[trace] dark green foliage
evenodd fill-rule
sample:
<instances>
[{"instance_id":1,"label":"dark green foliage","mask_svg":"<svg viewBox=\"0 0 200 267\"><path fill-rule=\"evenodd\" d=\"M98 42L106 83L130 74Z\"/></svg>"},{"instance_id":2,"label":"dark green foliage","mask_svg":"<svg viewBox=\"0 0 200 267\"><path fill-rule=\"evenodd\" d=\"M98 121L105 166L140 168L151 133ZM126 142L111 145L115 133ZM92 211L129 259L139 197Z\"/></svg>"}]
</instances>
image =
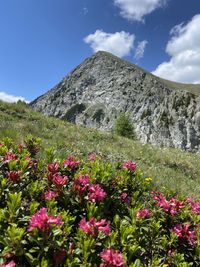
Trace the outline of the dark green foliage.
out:
<instances>
[{"instance_id":1,"label":"dark green foliage","mask_svg":"<svg viewBox=\"0 0 200 267\"><path fill-rule=\"evenodd\" d=\"M116 123L114 128L114 132L119 135L122 136L133 139L136 137L133 125L130 120L129 116L123 112L121 112L118 117L116 121Z\"/></svg>"}]
</instances>

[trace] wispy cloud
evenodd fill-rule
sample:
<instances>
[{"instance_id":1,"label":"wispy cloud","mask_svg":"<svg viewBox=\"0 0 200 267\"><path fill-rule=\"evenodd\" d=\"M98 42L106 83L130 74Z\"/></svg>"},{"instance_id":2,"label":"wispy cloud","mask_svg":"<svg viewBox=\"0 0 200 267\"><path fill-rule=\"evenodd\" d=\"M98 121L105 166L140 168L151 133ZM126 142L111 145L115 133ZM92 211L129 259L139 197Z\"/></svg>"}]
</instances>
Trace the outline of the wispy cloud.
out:
<instances>
[{"instance_id":1,"label":"wispy cloud","mask_svg":"<svg viewBox=\"0 0 200 267\"><path fill-rule=\"evenodd\" d=\"M166 5L166 3L170 0L113 0L114 4L120 9L120 15L125 18L131 21L135 21L144 22L144 17L149 14L153 12L153 11Z\"/></svg>"},{"instance_id":2,"label":"wispy cloud","mask_svg":"<svg viewBox=\"0 0 200 267\"><path fill-rule=\"evenodd\" d=\"M13 102L17 102L19 100L24 101L28 103L30 101L27 101L24 97L18 96L14 96L1 91L0 94L0 100L4 100L3 101L12 103Z\"/></svg>"},{"instance_id":3,"label":"wispy cloud","mask_svg":"<svg viewBox=\"0 0 200 267\"><path fill-rule=\"evenodd\" d=\"M137 48L136 46L134 58L137 60L141 59L144 55L145 50L146 46L148 43L148 41L146 40L142 40L144 41L138 42Z\"/></svg>"},{"instance_id":4,"label":"wispy cloud","mask_svg":"<svg viewBox=\"0 0 200 267\"><path fill-rule=\"evenodd\" d=\"M186 83L200 83L200 36L199 32L200 18L200 13L191 19L187 24L182 23L176 26L170 31L171 37L167 44L166 49L166 53L171 56L170 60L162 63L157 67L153 73L154 74L163 78Z\"/></svg>"},{"instance_id":5,"label":"wispy cloud","mask_svg":"<svg viewBox=\"0 0 200 267\"><path fill-rule=\"evenodd\" d=\"M84 38L84 42L90 45L90 46L94 52L96 52L101 50L105 51L110 52L120 57L123 57L129 55L134 46L135 35L124 31L112 33L108 33L103 31L104 30L96 30L94 34L90 34Z\"/></svg>"}]
</instances>

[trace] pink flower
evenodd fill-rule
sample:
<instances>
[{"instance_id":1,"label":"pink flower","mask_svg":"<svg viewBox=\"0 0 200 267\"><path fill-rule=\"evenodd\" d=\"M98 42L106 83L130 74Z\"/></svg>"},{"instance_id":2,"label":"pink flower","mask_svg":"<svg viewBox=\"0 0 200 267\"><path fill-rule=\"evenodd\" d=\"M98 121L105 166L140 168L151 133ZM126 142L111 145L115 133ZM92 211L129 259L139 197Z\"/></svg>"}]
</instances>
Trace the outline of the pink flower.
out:
<instances>
[{"instance_id":1,"label":"pink flower","mask_svg":"<svg viewBox=\"0 0 200 267\"><path fill-rule=\"evenodd\" d=\"M80 229L84 231L86 233L90 235L95 236L98 234L98 231L105 233L107 235L109 235L111 230L110 225L111 224L104 219L103 219L99 221L95 220L97 219L93 217L88 221L85 220L87 219L82 219L79 224Z\"/></svg>"},{"instance_id":2,"label":"pink flower","mask_svg":"<svg viewBox=\"0 0 200 267\"><path fill-rule=\"evenodd\" d=\"M89 175L85 174L87 175L81 175L77 178L74 181L73 186L74 184L74 189L78 192L81 197L83 194L89 186L90 182L89 179Z\"/></svg>"},{"instance_id":3,"label":"pink flower","mask_svg":"<svg viewBox=\"0 0 200 267\"><path fill-rule=\"evenodd\" d=\"M121 201L125 203L128 203L130 200L128 193L124 192L122 192L120 196Z\"/></svg>"},{"instance_id":4,"label":"pink flower","mask_svg":"<svg viewBox=\"0 0 200 267\"><path fill-rule=\"evenodd\" d=\"M178 237L186 240L192 245L195 243L196 239L196 235L195 231L190 231L189 229L190 225L188 224L178 224L174 226L172 230Z\"/></svg>"},{"instance_id":5,"label":"pink flower","mask_svg":"<svg viewBox=\"0 0 200 267\"><path fill-rule=\"evenodd\" d=\"M60 187L61 187L67 184L68 180L68 177L66 176L62 176L58 174L54 174L53 177L52 181L55 186Z\"/></svg>"},{"instance_id":6,"label":"pink flower","mask_svg":"<svg viewBox=\"0 0 200 267\"><path fill-rule=\"evenodd\" d=\"M194 202L192 205L192 211L197 214L200 214L200 202Z\"/></svg>"},{"instance_id":7,"label":"pink flower","mask_svg":"<svg viewBox=\"0 0 200 267\"><path fill-rule=\"evenodd\" d=\"M57 162L53 163L48 164L48 171L52 173L57 173L59 171L60 167L59 163Z\"/></svg>"},{"instance_id":8,"label":"pink flower","mask_svg":"<svg viewBox=\"0 0 200 267\"><path fill-rule=\"evenodd\" d=\"M57 250L55 250L53 255L53 259L55 264L55 266L57 266L63 263L64 259L65 259L66 253L65 249L61 248L63 249Z\"/></svg>"},{"instance_id":9,"label":"pink flower","mask_svg":"<svg viewBox=\"0 0 200 267\"><path fill-rule=\"evenodd\" d=\"M92 153L88 155L88 160L93 161L94 161L98 158L97 157L95 153Z\"/></svg>"},{"instance_id":10,"label":"pink flower","mask_svg":"<svg viewBox=\"0 0 200 267\"><path fill-rule=\"evenodd\" d=\"M8 178L13 182L18 182L20 179L20 177L22 173L21 171L7 171L6 173Z\"/></svg>"},{"instance_id":11,"label":"pink flower","mask_svg":"<svg viewBox=\"0 0 200 267\"><path fill-rule=\"evenodd\" d=\"M89 186L89 199L93 202L99 201L103 201L106 197L107 195L106 193L99 184L93 184Z\"/></svg>"},{"instance_id":12,"label":"pink flower","mask_svg":"<svg viewBox=\"0 0 200 267\"><path fill-rule=\"evenodd\" d=\"M8 263L7 264L5 263L2 264L1 267L15 267L16 265L14 261L13 260Z\"/></svg>"},{"instance_id":13,"label":"pink flower","mask_svg":"<svg viewBox=\"0 0 200 267\"><path fill-rule=\"evenodd\" d=\"M11 152L7 152L5 156L4 157L4 161L16 160L14 159L16 159L16 155Z\"/></svg>"},{"instance_id":14,"label":"pink flower","mask_svg":"<svg viewBox=\"0 0 200 267\"><path fill-rule=\"evenodd\" d=\"M125 265L125 261L122 254L119 252L111 248L107 248L109 249L104 249L100 254L101 257L104 262L101 266L108 267L123 267Z\"/></svg>"},{"instance_id":15,"label":"pink flower","mask_svg":"<svg viewBox=\"0 0 200 267\"><path fill-rule=\"evenodd\" d=\"M41 208L39 211L32 216L29 223L29 227L28 231L32 231L32 230L37 228L42 230L43 232L48 233L49 233L50 227L51 224L60 225L62 224L62 220L61 216L49 216L46 208Z\"/></svg>"},{"instance_id":16,"label":"pink flower","mask_svg":"<svg viewBox=\"0 0 200 267\"><path fill-rule=\"evenodd\" d=\"M2 143L0 143L0 147L4 147L4 144Z\"/></svg>"},{"instance_id":17,"label":"pink flower","mask_svg":"<svg viewBox=\"0 0 200 267\"><path fill-rule=\"evenodd\" d=\"M30 169L32 167L34 163L28 155L27 157L26 155L25 160L28 161L29 165L28 166Z\"/></svg>"},{"instance_id":18,"label":"pink flower","mask_svg":"<svg viewBox=\"0 0 200 267\"><path fill-rule=\"evenodd\" d=\"M72 169L78 167L80 165L80 161L76 160L74 156L70 156L65 160L64 161L64 166L67 167L68 167Z\"/></svg>"},{"instance_id":19,"label":"pink flower","mask_svg":"<svg viewBox=\"0 0 200 267\"><path fill-rule=\"evenodd\" d=\"M162 193L158 192L153 192L153 196L154 200L156 200L158 204L158 206L162 208L165 212L172 215L172 216L176 216L180 210L181 209L185 207L185 206L184 202L181 202L176 199L177 198L171 198L168 202Z\"/></svg>"},{"instance_id":20,"label":"pink flower","mask_svg":"<svg viewBox=\"0 0 200 267\"><path fill-rule=\"evenodd\" d=\"M56 198L57 196L58 198L58 193L50 190L51 191L45 191L43 194L43 198L46 200L51 200Z\"/></svg>"},{"instance_id":21,"label":"pink flower","mask_svg":"<svg viewBox=\"0 0 200 267\"><path fill-rule=\"evenodd\" d=\"M136 217L139 218L146 218L150 217L151 214L149 209L145 208L146 209L141 209L136 213Z\"/></svg>"},{"instance_id":22,"label":"pink flower","mask_svg":"<svg viewBox=\"0 0 200 267\"><path fill-rule=\"evenodd\" d=\"M136 163L135 163L131 160L128 161L123 164L123 168L132 172L135 172L137 165L136 167Z\"/></svg>"}]
</instances>

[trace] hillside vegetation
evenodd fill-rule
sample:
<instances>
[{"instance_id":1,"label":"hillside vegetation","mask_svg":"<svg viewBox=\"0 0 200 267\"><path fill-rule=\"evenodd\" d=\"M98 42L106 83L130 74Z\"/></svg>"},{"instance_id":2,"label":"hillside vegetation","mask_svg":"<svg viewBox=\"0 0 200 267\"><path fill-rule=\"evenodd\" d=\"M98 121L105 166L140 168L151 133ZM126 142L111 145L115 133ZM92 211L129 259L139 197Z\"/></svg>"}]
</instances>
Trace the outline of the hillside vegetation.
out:
<instances>
[{"instance_id":1,"label":"hillside vegetation","mask_svg":"<svg viewBox=\"0 0 200 267\"><path fill-rule=\"evenodd\" d=\"M42 138L42 149L39 156L47 156L50 151L49 147L53 147L56 149L55 156L63 158L72 153L76 156L86 157L90 152L94 152L103 158L112 162L122 162L129 159L135 161L144 174L150 176L155 184L161 186L166 187L196 198L200 197L200 155L189 153L175 149L165 148L160 148L149 145L143 145L139 142L117 136L112 134L104 133L91 129L86 129L55 118L46 117L39 113L33 111L26 105L22 103L11 104L0 102L0 139L7 137L11 138L16 142L23 142L25 136L31 133L34 137L38 137Z\"/></svg>"}]
</instances>

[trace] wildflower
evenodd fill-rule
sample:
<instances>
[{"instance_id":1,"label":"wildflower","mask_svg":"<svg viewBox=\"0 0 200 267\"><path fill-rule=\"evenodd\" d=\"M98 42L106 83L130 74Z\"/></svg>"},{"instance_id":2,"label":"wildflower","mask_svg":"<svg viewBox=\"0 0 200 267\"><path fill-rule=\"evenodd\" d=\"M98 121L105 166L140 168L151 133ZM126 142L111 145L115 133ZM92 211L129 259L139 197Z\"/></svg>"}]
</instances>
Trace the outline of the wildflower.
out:
<instances>
[{"instance_id":1,"label":"wildflower","mask_svg":"<svg viewBox=\"0 0 200 267\"><path fill-rule=\"evenodd\" d=\"M46 200L51 200L56 198L57 196L58 198L58 193L50 190L51 191L45 191L43 194L43 198Z\"/></svg>"},{"instance_id":2,"label":"wildflower","mask_svg":"<svg viewBox=\"0 0 200 267\"><path fill-rule=\"evenodd\" d=\"M67 176L62 176L58 174L54 174L53 177L52 181L55 186L60 187L61 187L67 184L68 178Z\"/></svg>"},{"instance_id":3,"label":"wildflower","mask_svg":"<svg viewBox=\"0 0 200 267\"><path fill-rule=\"evenodd\" d=\"M101 257L104 262L104 263L99 266L103 267L123 267L125 265L125 261L122 254L119 252L111 248L107 248L109 249L104 249L100 254Z\"/></svg>"},{"instance_id":4,"label":"wildflower","mask_svg":"<svg viewBox=\"0 0 200 267\"><path fill-rule=\"evenodd\" d=\"M56 173L59 172L60 166L58 162L54 162L56 163L52 163L48 164L48 171L52 173Z\"/></svg>"},{"instance_id":5,"label":"wildflower","mask_svg":"<svg viewBox=\"0 0 200 267\"><path fill-rule=\"evenodd\" d=\"M89 195L89 199L93 202L99 201L103 201L105 199L107 195L106 193L99 184L93 184L89 186L89 190L90 194Z\"/></svg>"},{"instance_id":6,"label":"wildflower","mask_svg":"<svg viewBox=\"0 0 200 267\"><path fill-rule=\"evenodd\" d=\"M44 232L49 233L50 226L51 224L60 225L62 224L62 220L61 216L49 216L46 208L41 208L39 211L32 216L30 221L29 224L29 229L27 230L31 231L36 228L40 229Z\"/></svg>"},{"instance_id":7,"label":"wildflower","mask_svg":"<svg viewBox=\"0 0 200 267\"><path fill-rule=\"evenodd\" d=\"M15 267L16 265L16 264L13 260L8 263L4 263L0 266L3 267Z\"/></svg>"},{"instance_id":8,"label":"wildflower","mask_svg":"<svg viewBox=\"0 0 200 267\"><path fill-rule=\"evenodd\" d=\"M136 213L136 217L139 218L146 218L150 217L150 213L151 214L149 209L145 208L146 209L141 209Z\"/></svg>"},{"instance_id":9,"label":"wildflower","mask_svg":"<svg viewBox=\"0 0 200 267\"><path fill-rule=\"evenodd\" d=\"M136 168L136 163L135 163L131 160L128 161L123 164L123 168L132 172L135 172Z\"/></svg>"},{"instance_id":10,"label":"wildflower","mask_svg":"<svg viewBox=\"0 0 200 267\"><path fill-rule=\"evenodd\" d=\"M171 198L168 202L167 200L162 193L158 192L153 192L153 196L154 200L156 200L158 204L158 206L162 208L165 212L172 215L172 216L176 216L180 209L184 208L185 206L184 202L181 202L176 199L177 198Z\"/></svg>"},{"instance_id":11,"label":"wildflower","mask_svg":"<svg viewBox=\"0 0 200 267\"><path fill-rule=\"evenodd\" d=\"M16 155L11 152L7 152L4 157L4 161L6 161L15 160L16 159Z\"/></svg>"},{"instance_id":12,"label":"wildflower","mask_svg":"<svg viewBox=\"0 0 200 267\"><path fill-rule=\"evenodd\" d=\"M78 167L80 165L80 161L76 160L74 156L70 156L65 160L64 161L64 166L67 167L68 167L72 169Z\"/></svg>"},{"instance_id":13,"label":"wildflower","mask_svg":"<svg viewBox=\"0 0 200 267\"><path fill-rule=\"evenodd\" d=\"M93 217L88 221L85 220L87 219L82 219L79 224L80 229L84 231L84 232L93 236L96 236L98 233L98 231L105 233L106 235L110 235L109 234L111 230L110 225L111 224L104 219L103 219L99 221L95 220L97 219Z\"/></svg>"},{"instance_id":14,"label":"wildflower","mask_svg":"<svg viewBox=\"0 0 200 267\"><path fill-rule=\"evenodd\" d=\"M89 181L89 175L85 174L87 175L81 175L77 178L74 180L74 184L73 184L76 191L78 191L79 195L82 196L82 195L86 190L89 186L90 182Z\"/></svg>"},{"instance_id":15,"label":"wildflower","mask_svg":"<svg viewBox=\"0 0 200 267\"><path fill-rule=\"evenodd\" d=\"M88 155L88 160L93 161L94 161L98 158L97 157L95 153L92 153Z\"/></svg>"},{"instance_id":16,"label":"wildflower","mask_svg":"<svg viewBox=\"0 0 200 267\"><path fill-rule=\"evenodd\" d=\"M200 202L194 202L192 205L192 211L197 214L200 214Z\"/></svg>"},{"instance_id":17,"label":"wildflower","mask_svg":"<svg viewBox=\"0 0 200 267\"><path fill-rule=\"evenodd\" d=\"M130 200L128 193L124 192L122 192L120 196L121 201L125 203L128 203Z\"/></svg>"},{"instance_id":18,"label":"wildflower","mask_svg":"<svg viewBox=\"0 0 200 267\"><path fill-rule=\"evenodd\" d=\"M13 182L18 182L22 173L21 171L7 171L6 173L8 178Z\"/></svg>"},{"instance_id":19,"label":"wildflower","mask_svg":"<svg viewBox=\"0 0 200 267\"><path fill-rule=\"evenodd\" d=\"M172 230L179 238L184 239L186 239L192 246L195 243L196 239L196 235L195 231L193 231L189 230L190 225L188 224L178 224L174 226Z\"/></svg>"},{"instance_id":20,"label":"wildflower","mask_svg":"<svg viewBox=\"0 0 200 267\"><path fill-rule=\"evenodd\" d=\"M28 156L27 155L24 159L27 161L28 161L29 164L28 165L29 169L30 168L33 166L34 162L35 161L31 160L32 159Z\"/></svg>"}]
</instances>

